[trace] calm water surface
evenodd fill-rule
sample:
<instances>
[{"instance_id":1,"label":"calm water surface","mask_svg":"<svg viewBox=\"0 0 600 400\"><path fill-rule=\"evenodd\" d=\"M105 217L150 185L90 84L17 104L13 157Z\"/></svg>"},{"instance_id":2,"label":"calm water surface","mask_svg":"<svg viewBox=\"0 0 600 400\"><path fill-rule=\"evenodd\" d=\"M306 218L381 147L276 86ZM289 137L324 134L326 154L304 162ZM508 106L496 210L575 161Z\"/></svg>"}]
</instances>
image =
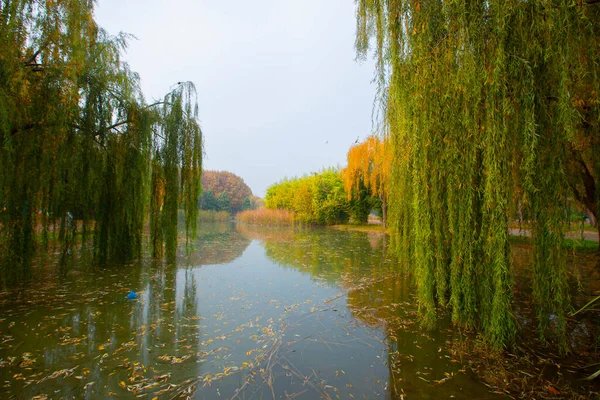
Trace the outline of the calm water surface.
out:
<instances>
[{"instance_id":1,"label":"calm water surface","mask_svg":"<svg viewBox=\"0 0 600 400\"><path fill-rule=\"evenodd\" d=\"M0 294L0 392L3 398L112 398L285 399L388 398L393 399L500 398L468 371L466 360L455 359L449 347L457 337L446 320L441 322L439 331L427 332L419 329L410 278L400 273L386 253L387 237L376 233L345 232L322 229L295 231L231 225L204 225L192 254L181 253L175 264L149 260L93 271L82 261L63 281L50 277L30 289ZM139 299L131 301L124 299L130 289L140 293Z\"/></svg>"}]
</instances>

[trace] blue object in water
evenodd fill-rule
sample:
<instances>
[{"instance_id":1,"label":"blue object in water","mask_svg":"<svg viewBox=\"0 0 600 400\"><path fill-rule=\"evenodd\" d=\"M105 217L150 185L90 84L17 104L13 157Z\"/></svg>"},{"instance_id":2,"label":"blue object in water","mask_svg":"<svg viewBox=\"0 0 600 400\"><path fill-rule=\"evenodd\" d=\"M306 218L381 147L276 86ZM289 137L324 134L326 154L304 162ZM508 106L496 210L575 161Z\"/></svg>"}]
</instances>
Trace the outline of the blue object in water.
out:
<instances>
[{"instance_id":1,"label":"blue object in water","mask_svg":"<svg viewBox=\"0 0 600 400\"><path fill-rule=\"evenodd\" d=\"M140 296L133 291L130 291L128 295L127 296L126 295L127 299L132 300L136 299Z\"/></svg>"}]
</instances>

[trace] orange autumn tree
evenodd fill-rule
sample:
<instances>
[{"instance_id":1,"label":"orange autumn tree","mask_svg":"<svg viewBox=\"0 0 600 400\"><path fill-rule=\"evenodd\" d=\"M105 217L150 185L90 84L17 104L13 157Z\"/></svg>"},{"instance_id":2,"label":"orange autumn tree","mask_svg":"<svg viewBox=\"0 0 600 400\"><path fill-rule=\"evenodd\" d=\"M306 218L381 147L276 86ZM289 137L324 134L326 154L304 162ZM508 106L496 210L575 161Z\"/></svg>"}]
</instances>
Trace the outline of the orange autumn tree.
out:
<instances>
[{"instance_id":1,"label":"orange autumn tree","mask_svg":"<svg viewBox=\"0 0 600 400\"><path fill-rule=\"evenodd\" d=\"M392 159L391 147L386 139L382 140L377 135L371 135L363 142L352 146L348 152L347 157L347 167L341 171L342 179L349 199L357 199L360 194L360 190L361 184L365 186L372 196L377 198L381 201L382 209L382 221L385 227L386 221L388 189L388 183L391 171Z\"/></svg>"},{"instance_id":2,"label":"orange autumn tree","mask_svg":"<svg viewBox=\"0 0 600 400\"><path fill-rule=\"evenodd\" d=\"M243 209L244 199L252 197L252 192L250 188L241 177L230 172L226 171L216 171L207 170L203 171L202 180L203 191L206 192L210 190L217 199L224 192L230 200L230 211L235 214Z\"/></svg>"}]
</instances>

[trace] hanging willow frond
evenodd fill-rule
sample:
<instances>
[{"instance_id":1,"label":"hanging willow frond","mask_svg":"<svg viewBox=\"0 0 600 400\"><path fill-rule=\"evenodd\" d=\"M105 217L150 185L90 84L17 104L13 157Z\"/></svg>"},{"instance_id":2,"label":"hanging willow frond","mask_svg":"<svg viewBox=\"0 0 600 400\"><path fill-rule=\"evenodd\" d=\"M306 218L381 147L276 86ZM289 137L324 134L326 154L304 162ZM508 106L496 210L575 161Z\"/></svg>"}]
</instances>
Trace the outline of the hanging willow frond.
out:
<instances>
[{"instance_id":1,"label":"hanging willow frond","mask_svg":"<svg viewBox=\"0 0 600 400\"><path fill-rule=\"evenodd\" d=\"M390 185L390 224L393 228L395 246L405 263L414 267L421 315L425 326L434 326L437 306L450 305L454 323L481 330L494 347L501 348L512 342L517 325L511 311L512 292L510 247L508 241L508 224L518 203L524 206L532 224L535 248L533 293L537 305L540 336L556 335L564 347L565 313L569 306L565 257L562 250L563 204L571 193L593 212L597 213L600 191L582 189L600 187L599 73L600 57L600 10L588 2L577 7L568 1L529 1L357 0L357 25L356 48L359 59L374 51L382 108L394 155ZM582 155L575 161L572 154Z\"/></svg>"},{"instance_id":2,"label":"hanging willow frond","mask_svg":"<svg viewBox=\"0 0 600 400\"><path fill-rule=\"evenodd\" d=\"M27 279L31 274L30 265L36 242L34 229L40 227L46 244L51 225L59 224L59 236L64 246L72 246L73 218L82 221L84 242L93 225L93 249L98 263L128 260L141 254L145 222L150 214L153 245L161 248L165 237L171 250L177 244L177 208L185 208L185 225L189 238L195 231L202 162L202 133L199 126L195 90L191 82L179 85L161 101L147 105L139 88L139 76L120 60L127 43L128 35L109 37L93 20L93 2L86 0L47 1L17 0L2 3L0 10L0 202L0 282L5 286Z\"/></svg>"}]
</instances>

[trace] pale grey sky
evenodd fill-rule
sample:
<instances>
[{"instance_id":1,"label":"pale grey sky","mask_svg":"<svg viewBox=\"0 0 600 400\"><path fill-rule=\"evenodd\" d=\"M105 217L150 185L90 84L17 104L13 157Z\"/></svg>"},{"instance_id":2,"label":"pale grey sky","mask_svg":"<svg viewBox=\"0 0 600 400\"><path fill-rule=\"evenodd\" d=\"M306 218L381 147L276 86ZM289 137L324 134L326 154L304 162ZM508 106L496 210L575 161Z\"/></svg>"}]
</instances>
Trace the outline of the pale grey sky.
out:
<instances>
[{"instance_id":1,"label":"pale grey sky","mask_svg":"<svg viewBox=\"0 0 600 400\"><path fill-rule=\"evenodd\" d=\"M97 0L96 21L111 34L122 32L133 34L138 40L132 40L124 58L133 70L140 74L142 88L148 102L163 97L177 81L193 81L198 91L200 121L205 137L205 169L226 170L241 176L257 196L264 197L267 187L285 177L299 176L331 166L344 166L348 149L358 137L362 139L372 132L371 114L375 91L372 61L358 63L354 61L355 5L352 0Z\"/></svg>"}]
</instances>

